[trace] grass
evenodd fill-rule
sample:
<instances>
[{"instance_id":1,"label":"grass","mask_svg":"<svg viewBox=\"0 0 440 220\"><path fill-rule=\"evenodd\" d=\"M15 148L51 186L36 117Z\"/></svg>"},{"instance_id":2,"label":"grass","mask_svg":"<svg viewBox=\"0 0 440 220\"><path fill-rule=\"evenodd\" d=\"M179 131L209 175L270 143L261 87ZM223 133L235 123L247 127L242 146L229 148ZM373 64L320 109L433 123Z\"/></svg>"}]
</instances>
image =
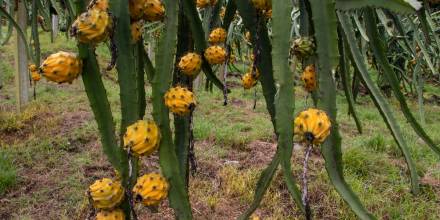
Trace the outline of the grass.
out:
<instances>
[{"instance_id":1,"label":"grass","mask_svg":"<svg viewBox=\"0 0 440 220\"><path fill-rule=\"evenodd\" d=\"M15 185L16 181L17 173L15 166L13 164L12 160L9 155L1 150L0 153L0 196L3 195L6 189L14 185Z\"/></svg>"},{"instance_id":2,"label":"grass","mask_svg":"<svg viewBox=\"0 0 440 220\"><path fill-rule=\"evenodd\" d=\"M14 114L13 59L12 42L5 47L0 48L0 68L3 86L0 100L0 219L72 219L88 212L84 193L88 185L98 178L115 175L102 153L97 130L81 80L77 80L71 85L57 85L43 81L36 87L37 97L22 114ZM272 125L259 87L256 109L252 109L254 93L235 87L229 97L229 105L224 107L222 91L206 92L201 89L196 92L198 104L194 120L195 150L198 162L198 172L190 181L190 194L195 217L199 219L233 219L243 212L252 200L253 192L259 174L269 162L276 148ZM354 121L348 116L345 98L341 95L337 98L338 116L343 142L344 174L348 182L369 210L381 219L440 219L440 166L439 159L412 130L405 120L395 100L390 100L417 165L422 184L422 193L417 196L411 195L407 169L401 153L374 106L368 97L359 97L357 108L364 130L364 134L358 134ZM321 155L316 150L309 163L309 185L312 209L316 219L357 219L333 188L327 175ZM256 214L264 219L301 219L299 211L292 201L284 184L282 174L278 173ZM440 106L425 104L426 130L436 143L440 143ZM115 72L109 72L103 78L116 123L120 120L119 89L111 78L116 79ZM74 50L75 44L60 35L54 43L49 43L49 37L42 35L43 55L63 49ZM159 213L155 214L138 207L141 217L152 219L171 219L171 212L165 202L159 209ZM294 175L299 178L302 169L303 149L296 147L292 159ZM310 106L312 102L310 98L306 100L302 88L296 87L296 113ZM144 172L158 169L157 156L142 160ZM99 61L103 67L109 60L108 51L104 45L97 48ZM417 113L417 103L411 100L412 112ZM151 117L151 104L147 104L147 117ZM428 91L436 91L436 87L427 86ZM147 97L152 93L148 86Z\"/></svg>"}]
</instances>

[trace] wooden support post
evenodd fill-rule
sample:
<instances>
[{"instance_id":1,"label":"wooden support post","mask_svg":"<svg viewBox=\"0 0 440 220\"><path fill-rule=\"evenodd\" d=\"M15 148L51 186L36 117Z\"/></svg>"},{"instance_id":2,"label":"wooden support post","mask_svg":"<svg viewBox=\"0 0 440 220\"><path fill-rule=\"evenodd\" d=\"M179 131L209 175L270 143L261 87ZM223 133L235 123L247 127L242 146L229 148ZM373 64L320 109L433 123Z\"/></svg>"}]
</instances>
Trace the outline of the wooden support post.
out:
<instances>
[{"instance_id":1,"label":"wooden support post","mask_svg":"<svg viewBox=\"0 0 440 220\"><path fill-rule=\"evenodd\" d=\"M16 94L17 112L21 112L28 103L29 101L29 91L30 83L28 71L28 62L27 53L24 41L20 38L18 34L16 34L16 41L15 64L15 76ZM24 4L25 4L24 0L18 0L18 5L16 17L16 20L18 24L23 31L26 36L27 18L27 12Z\"/></svg>"}]
</instances>

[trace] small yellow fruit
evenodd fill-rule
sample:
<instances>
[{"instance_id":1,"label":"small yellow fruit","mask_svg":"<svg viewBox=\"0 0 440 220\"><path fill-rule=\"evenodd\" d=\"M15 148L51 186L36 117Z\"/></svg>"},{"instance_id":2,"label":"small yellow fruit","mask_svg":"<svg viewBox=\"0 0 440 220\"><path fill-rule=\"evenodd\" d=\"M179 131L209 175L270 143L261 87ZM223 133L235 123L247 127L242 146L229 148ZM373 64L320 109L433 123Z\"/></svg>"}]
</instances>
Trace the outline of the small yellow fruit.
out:
<instances>
[{"instance_id":1,"label":"small yellow fruit","mask_svg":"<svg viewBox=\"0 0 440 220\"><path fill-rule=\"evenodd\" d=\"M39 71L34 71L36 72L31 72L31 76L32 80L36 82L41 80L41 75L37 72Z\"/></svg>"},{"instance_id":2,"label":"small yellow fruit","mask_svg":"<svg viewBox=\"0 0 440 220\"><path fill-rule=\"evenodd\" d=\"M161 201L167 197L169 185L168 184L164 177L159 174L155 173L150 173L139 177L133 189L133 196L137 202L142 202L146 206L154 206L158 205Z\"/></svg>"},{"instance_id":3,"label":"small yellow fruit","mask_svg":"<svg viewBox=\"0 0 440 220\"><path fill-rule=\"evenodd\" d=\"M206 7L209 6L210 2L209 0L196 0L196 3L197 7L201 9Z\"/></svg>"},{"instance_id":4,"label":"small yellow fruit","mask_svg":"<svg viewBox=\"0 0 440 220\"><path fill-rule=\"evenodd\" d=\"M165 9L163 5L160 0L147 0L146 6L144 10L144 19L151 22L154 21L159 21L163 19L165 14Z\"/></svg>"},{"instance_id":5,"label":"small yellow fruit","mask_svg":"<svg viewBox=\"0 0 440 220\"><path fill-rule=\"evenodd\" d=\"M217 64L221 64L225 61L226 57L226 52L224 48L216 45L215 46L211 46L206 49L204 55L207 61L212 65Z\"/></svg>"},{"instance_id":6,"label":"small yellow fruit","mask_svg":"<svg viewBox=\"0 0 440 220\"><path fill-rule=\"evenodd\" d=\"M216 28L210 33L208 41L210 42L208 43L215 44L223 43L225 42L227 33L225 29L221 28Z\"/></svg>"},{"instance_id":7,"label":"small yellow fruit","mask_svg":"<svg viewBox=\"0 0 440 220\"><path fill-rule=\"evenodd\" d=\"M209 6L214 6L217 2L217 0L196 0L196 4L199 9L201 9L205 8Z\"/></svg>"},{"instance_id":8,"label":"small yellow fruit","mask_svg":"<svg viewBox=\"0 0 440 220\"><path fill-rule=\"evenodd\" d=\"M165 98L165 104L171 111L172 112L179 115L186 115L188 114L195 108L196 104L193 93L186 88L181 87L177 86L178 87L170 88L165 95L164 100Z\"/></svg>"},{"instance_id":9,"label":"small yellow fruit","mask_svg":"<svg viewBox=\"0 0 440 220\"><path fill-rule=\"evenodd\" d=\"M129 11L131 19L136 21L139 20L143 17L145 5L146 0L129 0Z\"/></svg>"},{"instance_id":10,"label":"small yellow fruit","mask_svg":"<svg viewBox=\"0 0 440 220\"><path fill-rule=\"evenodd\" d=\"M143 25L142 21L134 21L136 22L132 22L130 26L131 29L132 43L137 43L140 39L142 36L142 25Z\"/></svg>"},{"instance_id":11,"label":"small yellow fruit","mask_svg":"<svg viewBox=\"0 0 440 220\"><path fill-rule=\"evenodd\" d=\"M88 8L89 9L95 9L105 11L107 11L109 6L108 0L92 0L89 5Z\"/></svg>"},{"instance_id":12,"label":"small yellow fruit","mask_svg":"<svg viewBox=\"0 0 440 220\"><path fill-rule=\"evenodd\" d=\"M313 64L309 65L308 65L303 72L301 79L304 83L304 88L307 90L305 91L311 92L315 90L317 86L315 68Z\"/></svg>"},{"instance_id":13,"label":"small yellow fruit","mask_svg":"<svg viewBox=\"0 0 440 220\"><path fill-rule=\"evenodd\" d=\"M112 27L112 22L111 18L108 13L108 12L96 9L92 9L85 12L78 17L75 21L72 26L72 35L76 37L80 43L86 43L97 44L104 41L108 38L110 31Z\"/></svg>"},{"instance_id":14,"label":"small yellow fruit","mask_svg":"<svg viewBox=\"0 0 440 220\"><path fill-rule=\"evenodd\" d=\"M192 77L196 76L200 71L202 62L201 56L199 54L195 53L188 53L182 57L181 58L178 65L179 69L186 75Z\"/></svg>"},{"instance_id":15,"label":"small yellow fruit","mask_svg":"<svg viewBox=\"0 0 440 220\"><path fill-rule=\"evenodd\" d=\"M151 22L154 21L159 21L163 19L165 14L165 9L163 5L160 0L130 0L129 3L129 9L132 20L138 20L143 18L144 19Z\"/></svg>"},{"instance_id":16,"label":"small yellow fruit","mask_svg":"<svg viewBox=\"0 0 440 220\"><path fill-rule=\"evenodd\" d=\"M295 118L294 123L294 134L299 136L301 141L305 142L309 144L313 144L318 145L324 142L325 138L330 134L331 122L329 118L325 112L321 110L311 108L302 112Z\"/></svg>"},{"instance_id":17,"label":"small yellow fruit","mask_svg":"<svg viewBox=\"0 0 440 220\"><path fill-rule=\"evenodd\" d=\"M105 210L101 210L97 213L96 220L125 220L125 216L124 212L120 209L115 209L113 210L109 210L111 211Z\"/></svg>"},{"instance_id":18,"label":"small yellow fruit","mask_svg":"<svg viewBox=\"0 0 440 220\"><path fill-rule=\"evenodd\" d=\"M67 82L70 83L80 75L82 71L82 60L78 58L76 54L67 52L60 51L60 52L52 54L45 59L40 67L39 72L43 74L48 80L53 81L59 83L63 83Z\"/></svg>"},{"instance_id":19,"label":"small yellow fruit","mask_svg":"<svg viewBox=\"0 0 440 220\"><path fill-rule=\"evenodd\" d=\"M270 10L272 7L272 0L252 0L252 2L254 6L256 9L261 11L266 10Z\"/></svg>"},{"instance_id":20,"label":"small yellow fruit","mask_svg":"<svg viewBox=\"0 0 440 220\"><path fill-rule=\"evenodd\" d=\"M39 74L37 66L34 64L29 64L28 68L31 75L31 79L36 82L40 80L41 80L41 75Z\"/></svg>"},{"instance_id":21,"label":"small yellow fruit","mask_svg":"<svg viewBox=\"0 0 440 220\"><path fill-rule=\"evenodd\" d=\"M242 78L242 84L244 88L245 89L249 89L253 87L257 84L257 79L254 77L253 77L251 73L246 73Z\"/></svg>"},{"instance_id":22,"label":"small yellow fruit","mask_svg":"<svg viewBox=\"0 0 440 220\"><path fill-rule=\"evenodd\" d=\"M253 87L257 84L257 81L260 75L260 73L257 68L254 75L253 73L252 75L252 70L251 68L244 76L243 74L242 80L242 84L244 88L245 89L249 89Z\"/></svg>"},{"instance_id":23,"label":"small yellow fruit","mask_svg":"<svg viewBox=\"0 0 440 220\"><path fill-rule=\"evenodd\" d=\"M125 133L123 138L124 144L124 148L129 148L132 153L137 156L149 156L158 148L160 140L160 134L158 126L156 125L154 121L148 121L140 120L127 127L126 133Z\"/></svg>"},{"instance_id":24,"label":"small yellow fruit","mask_svg":"<svg viewBox=\"0 0 440 220\"><path fill-rule=\"evenodd\" d=\"M32 72L38 71L38 69L36 65L34 64L29 64L28 67L29 71Z\"/></svg>"},{"instance_id":25,"label":"small yellow fruit","mask_svg":"<svg viewBox=\"0 0 440 220\"><path fill-rule=\"evenodd\" d=\"M88 192L91 198L94 207L100 209L112 209L120 204L124 196L124 190L121 185L119 181L113 181L108 178L104 178L94 182L89 188Z\"/></svg>"}]
</instances>

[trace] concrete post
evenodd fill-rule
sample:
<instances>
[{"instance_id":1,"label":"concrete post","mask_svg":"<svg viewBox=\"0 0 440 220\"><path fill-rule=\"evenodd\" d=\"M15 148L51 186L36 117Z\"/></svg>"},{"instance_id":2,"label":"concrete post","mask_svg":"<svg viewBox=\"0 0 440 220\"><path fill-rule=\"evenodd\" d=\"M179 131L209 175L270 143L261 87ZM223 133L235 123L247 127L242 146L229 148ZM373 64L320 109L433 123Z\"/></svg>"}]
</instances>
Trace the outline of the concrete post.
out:
<instances>
[{"instance_id":1,"label":"concrete post","mask_svg":"<svg viewBox=\"0 0 440 220\"><path fill-rule=\"evenodd\" d=\"M59 19L58 15L52 14L52 39L53 39L56 40L54 39L58 36L59 28Z\"/></svg>"},{"instance_id":2,"label":"concrete post","mask_svg":"<svg viewBox=\"0 0 440 220\"><path fill-rule=\"evenodd\" d=\"M21 112L29 102L29 91L30 83L28 69L27 50L26 52L25 42L20 38L18 34L16 34L16 40L15 63L15 78L17 107L17 111ZM17 9L16 20L18 24L23 31L26 36L27 18L27 12L24 4L24 0L19 0Z\"/></svg>"}]
</instances>

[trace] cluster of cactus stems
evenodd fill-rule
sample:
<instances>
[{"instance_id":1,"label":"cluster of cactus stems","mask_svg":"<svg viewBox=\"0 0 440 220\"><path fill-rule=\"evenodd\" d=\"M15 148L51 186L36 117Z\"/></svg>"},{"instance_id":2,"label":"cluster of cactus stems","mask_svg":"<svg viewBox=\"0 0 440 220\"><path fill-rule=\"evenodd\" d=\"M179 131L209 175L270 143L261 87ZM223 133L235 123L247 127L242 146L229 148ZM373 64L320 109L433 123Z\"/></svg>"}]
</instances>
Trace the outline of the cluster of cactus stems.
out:
<instances>
[{"instance_id":1,"label":"cluster of cactus stems","mask_svg":"<svg viewBox=\"0 0 440 220\"><path fill-rule=\"evenodd\" d=\"M225 59L217 63L223 66L223 83L215 74L207 58L208 39L210 31L219 28L228 33L238 12L240 21L244 27L248 43L252 48L251 77L260 82L267 109L271 119L278 142L277 150L272 160L261 174L256 187L253 201L239 219L248 219L258 207L277 170L281 166L285 184L297 206L309 220L312 216L307 195L307 162L313 145L319 147L330 179L335 188L360 219L376 219L363 205L344 178L342 170L341 143L337 120L335 72L340 76L350 113L354 118L358 131L362 133L362 126L356 112L353 92L350 88L350 69L354 69L358 80L363 82L402 152L408 165L413 193L419 193L418 174L407 144L393 115L389 104L369 74L363 51L359 46L355 30L359 30L363 38L368 38L372 53L399 103L404 115L415 131L436 154L440 155L440 149L426 133L412 114L400 89L399 79L386 55L386 51L377 28L382 15L375 12L374 8L383 8L398 25L397 13L417 13L425 30L431 28L429 14L415 1L390 0L388 4L378 0L353 1L331 0L298 0L300 38L293 40L286 28L292 26L290 19L293 6L292 1L250 0L221 0L215 1L175 0L162 0L165 12L161 34L157 44L157 52L153 63L146 52L143 40L133 41L131 32L130 0L109 0L108 12L113 24L110 31L113 57L110 67L115 64L118 75L122 119L118 138L110 105L102 79L95 52L96 42L78 43L79 57L82 61L82 81L98 126L103 150L120 176L125 195L120 206L126 219L136 219L131 193L139 173L138 154L131 152L130 147L124 149L123 136L129 126L144 118L146 109L145 73L152 88L152 117L160 130L159 159L162 173L167 183L159 182L162 187L167 189L169 184L168 200L175 213L177 219L192 219L188 188L190 168L193 174L197 171L194 152L193 121L193 107L183 110L172 100L168 100L167 91L185 92L181 101L193 98L193 81L200 68L204 73L208 82L223 91L225 106L229 90L226 86L229 65L236 69L229 61L232 53L230 35L222 36L227 40L218 43L214 37L208 40L227 49ZM40 62L40 51L38 33L38 23L43 26L50 19L47 7L51 3L57 10L61 10L58 4L32 0L31 9L32 44L27 48L28 56L32 63L29 68L34 80L38 81L37 67ZM294 79L297 68L309 66L304 75L306 90L312 94L315 108L302 112L294 121ZM291 159L294 135L305 144L305 159L303 165L302 194L291 171ZM11 0L0 0L0 15L6 17L9 22L7 33L0 36L0 43L5 43L10 36L13 26L18 29L18 34L26 41L24 34L12 17ZM64 0L66 23L71 23L87 9L83 0ZM201 66L191 64L189 69L177 68L180 58L189 53L199 54ZM420 39L415 36L429 67L433 66ZM365 22L365 28L361 27L357 18L360 8ZM174 135L171 127L170 109L174 114ZM402 45L410 48L408 40L402 38ZM202 20L199 16L201 12L210 19ZM194 75L184 75L185 71L194 71ZM186 107L196 103L191 102L181 104ZM41 19L37 16L38 12L44 14ZM431 36L426 31L426 41ZM6 2L10 7L1 7ZM271 37L267 28L271 27ZM172 86L180 89L170 90ZM353 26L353 17L357 26Z\"/></svg>"}]
</instances>

